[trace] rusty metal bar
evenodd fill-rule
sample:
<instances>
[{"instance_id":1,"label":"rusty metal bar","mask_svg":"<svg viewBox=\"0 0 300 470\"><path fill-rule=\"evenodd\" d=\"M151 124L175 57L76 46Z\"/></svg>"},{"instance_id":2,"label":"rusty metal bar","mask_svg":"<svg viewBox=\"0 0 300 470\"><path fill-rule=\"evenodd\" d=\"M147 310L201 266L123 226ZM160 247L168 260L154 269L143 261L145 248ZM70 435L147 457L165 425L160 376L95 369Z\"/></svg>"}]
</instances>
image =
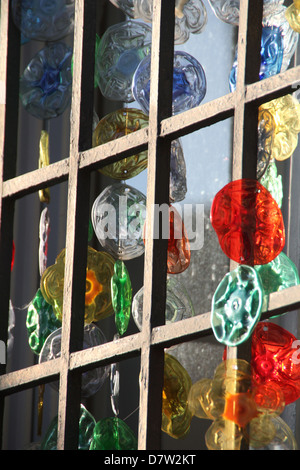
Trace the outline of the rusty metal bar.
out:
<instances>
[{"instance_id":1,"label":"rusty metal bar","mask_svg":"<svg viewBox=\"0 0 300 470\"><path fill-rule=\"evenodd\" d=\"M246 0L241 0L240 5L240 13L237 58L238 57L236 88L236 99L234 120L232 178L233 180L245 177L256 179L257 132L258 126L258 108L256 104L248 103L245 102L245 85L259 80L261 33L262 35L262 22L263 0L259 0L254 4Z\"/></svg>"},{"instance_id":2,"label":"rusty metal bar","mask_svg":"<svg viewBox=\"0 0 300 470\"><path fill-rule=\"evenodd\" d=\"M3 183L2 198L10 198L17 199L39 190L46 186L51 186L67 180L69 171L69 159L65 159L45 167L35 170L8 180Z\"/></svg>"},{"instance_id":3,"label":"rusty metal bar","mask_svg":"<svg viewBox=\"0 0 300 470\"><path fill-rule=\"evenodd\" d=\"M240 0L240 6L239 27L237 53L237 72L235 96L235 104L233 134L232 179L235 180L242 178L256 179L258 139L258 107L255 102L245 103L245 92L247 84L259 81L259 73L261 61L260 53L261 47L262 24L263 0L259 0L254 4L249 0ZM251 339L236 347L227 349L228 358L235 358L244 359L250 362L251 358ZM231 422L226 423L228 435L232 437L228 441L228 449L231 450L237 449L236 444L236 429ZM229 392L239 392L237 382L229 385ZM242 439L241 445L241 449L249 449L249 443ZM230 260L230 270L234 269L237 263Z\"/></svg>"},{"instance_id":4,"label":"rusty metal bar","mask_svg":"<svg viewBox=\"0 0 300 470\"><path fill-rule=\"evenodd\" d=\"M61 355L58 421L58 434L57 449L78 449L79 418L81 389L81 371L71 371L69 367L70 353L82 349L84 320L87 249L81 249L88 246L89 198L90 174L83 170L79 172L80 147L84 147L91 144L93 102L91 98L91 89L93 85L93 76L90 72L90 67L84 68L85 62L93 59L88 51L91 40L95 42L95 2L91 0L76 0L75 6L74 55L74 63L73 76L78 77L73 83L71 110L70 154L67 225L65 263ZM87 120L90 127L89 129L82 125L87 116L91 118ZM87 96L83 96L83 86L87 86L88 92ZM91 47L91 54L94 55L94 51Z\"/></svg>"},{"instance_id":5,"label":"rusty metal bar","mask_svg":"<svg viewBox=\"0 0 300 470\"><path fill-rule=\"evenodd\" d=\"M173 75L175 4L174 0L168 1L153 0L151 65L150 81L151 85L149 120L148 168L147 193L147 210L144 279L143 319L141 353L139 422L138 449L160 449L160 438L164 360L164 352L162 348L151 348L151 328L163 324L165 315L167 257L167 248L168 240L161 235L157 239L159 221L156 216L156 207L169 202L170 147L171 143L170 138L159 138L160 121L172 114L172 95Z\"/></svg>"}]
</instances>

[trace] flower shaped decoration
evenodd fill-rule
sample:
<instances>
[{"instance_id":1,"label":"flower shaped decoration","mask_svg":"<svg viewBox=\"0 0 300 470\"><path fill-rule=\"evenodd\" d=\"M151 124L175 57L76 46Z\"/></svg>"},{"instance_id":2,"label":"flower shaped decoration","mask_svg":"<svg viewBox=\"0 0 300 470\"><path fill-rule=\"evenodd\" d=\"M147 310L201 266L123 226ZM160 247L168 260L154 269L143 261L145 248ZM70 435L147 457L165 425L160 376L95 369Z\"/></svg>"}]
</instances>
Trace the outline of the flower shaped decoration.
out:
<instances>
[{"instance_id":1,"label":"flower shaped decoration","mask_svg":"<svg viewBox=\"0 0 300 470\"><path fill-rule=\"evenodd\" d=\"M98 121L93 132L93 146L95 147L132 133L148 126L148 116L140 110L133 108L122 108L107 115ZM170 167L170 202L178 202L184 199L187 191L186 170L186 165L182 146L180 138L171 142ZM135 155L127 157L121 160L101 168L99 172L111 178L119 180L127 180L137 175L146 169L148 164L148 151L146 150Z\"/></svg>"},{"instance_id":2,"label":"flower shaped decoration","mask_svg":"<svg viewBox=\"0 0 300 470\"><path fill-rule=\"evenodd\" d=\"M211 209L211 222L213 227L217 234L221 248L228 257L240 264L252 265L265 264L271 261L280 254L285 244L285 232L283 219L281 211L276 201L265 187L256 180L244 179L240 179L229 183L220 190L214 198Z\"/></svg>"},{"instance_id":3,"label":"flower shaped decoration","mask_svg":"<svg viewBox=\"0 0 300 470\"><path fill-rule=\"evenodd\" d=\"M175 114L182 112L197 106L202 102L206 94L206 78L204 70L201 64L192 56L186 52L176 51L174 53L173 78L172 103L172 113ZM150 78L151 56L146 56L140 63L137 68L133 77L132 88L133 95L135 99L139 104L145 113L149 114L150 98Z\"/></svg>"},{"instance_id":4,"label":"flower shaped decoration","mask_svg":"<svg viewBox=\"0 0 300 470\"><path fill-rule=\"evenodd\" d=\"M97 367L82 373L81 388L81 397L86 398L92 396L101 388L109 375L110 369L110 365L105 365L103 366ZM62 328L60 327L54 331L47 337L39 355L39 363L43 363L61 357L61 350ZM106 338L101 329L93 323L84 325L83 340L83 349L86 349L98 346L107 342ZM50 384L55 390L59 389L59 381L55 381Z\"/></svg>"},{"instance_id":5,"label":"flower shaped decoration","mask_svg":"<svg viewBox=\"0 0 300 470\"><path fill-rule=\"evenodd\" d=\"M298 445L294 435L291 429L283 420L280 416L276 416L271 419L271 424L275 429L275 433L274 437L271 442L267 442L263 447L260 446L259 450L298 450ZM250 424L250 429L254 435L256 431L255 426ZM250 446L250 450L255 450L255 446Z\"/></svg>"},{"instance_id":6,"label":"flower shaped decoration","mask_svg":"<svg viewBox=\"0 0 300 470\"><path fill-rule=\"evenodd\" d=\"M108 114L99 121L93 133L93 147L106 143L132 133L148 126L148 116L140 110L133 108L122 108L109 114ZM121 160L103 167L99 170L101 173L114 179L125 180L134 177L147 168L147 163L148 153L146 149L135 155L127 157Z\"/></svg>"},{"instance_id":7,"label":"flower shaped decoration","mask_svg":"<svg viewBox=\"0 0 300 470\"><path fill-rule=\"evenodd\" d=\"M272 26L264 26L262 29L261 52L261 63L259 75L259 79L261 80L269 77L275 75L281 71L283 58L283 42L280 28Z\"/></svg>"},{"instance_id":8,"label":"flower shaped decoration","mask_svg":"<svg viewBox=\"0 0 300 470\"><path fill-rule=\"evenodd\" d=\"M93 431L96 424L96 420L88 410L81 403L80 408L79 427L78 450L89 450L93 435ZM51 422L49 427L42 441L41 446L41 450L57 450L57 443L58 421L57 415Z\"/></svg>"},{"instance_id":9,"label":"flower shaped decoration","mask_svg":"<svg viewBox=\"0 0 300 470\"><path fill-rule=\"evenodd\" d=\"M239 25L239 16L240 0L208 0L211 7L216 17L225 22L234 25Z\"/></svg>"},{"instance_id":10,"label":"flower shaped decoration","mask_svg":"<svg viewBox=\"0 0 300 470\"><path fill-rule=\"evenodd\" d=\"M177 276L168 275L166 285L166 297L165 320L165 324L177 322L186 318L191 318L195 314L192 301L184 285L179 281ZM132 309L132 315L135 323L139 330L142 330L143 306L143 302L144 286L133 296Z\"/></svg>"},{"instance_id":11,"label":"flower shaped decoration","mask_svg":"<svg viewBox=\"0 0 300 470\"><path fill-rule=\"evenodd\" d=\"M20 79L20 97L22 104L27 111L35 117L41 119L47 119L54 118L62 114L70 104L72 89L71 61L72 55L72 49L67 46L63 43L51 43L43 48L34 56L26 67Z\"/></svg>"},{"instance_id":12,"label":"flower shaped decoration","mask_svg":"<svg viewBox=\"0 0 300 470\"><path fill-rule=\"evenodd\" d=\"M239 22L240 0L208 0L213 11L217 17L221 20L225 22L233 25L238 26ZM264 0L264 15L269 14L277 10L279 6L283 4L285 0Z\"/></svg>"},{"instance_id":13,"label":"flower shaped decoration","mask_svg":"<svg viewBox=\"0 0 300 470\"><path fill-rule=\"evenodd\" d=\"M129 426L122 420L115 416L102 419L96 423L94 429L92 438L89 450L137 450L137 439L135 435Z\"/></svg>"},{"instance_id":14,"label":"flower shaped decoration","mask_svg":"<svg viewBox=\"0 0 300 470\"><path fill-rule=\"evenodd\" d=\"M146 216L146 196L138 190L124 183L116 183L106 187L95 200L91 212L91 218L94 230L99 242L105 250L111 253L119 259L124 260L132 259L142 255L144 253L143 232L143 228Z\"/></svg>"},{"instance_id":15,"label":"flower shaped decoration","mask_svg":"<svg viewBox=\"0 0 300 470\"><path fill-rule=\"evenodd\" d=\"M262 28L261 49L260 53L261 55L261 63L259 75L259 79L261 80L280 73L282 68L283 54L283 41L281 29L279 27L271 26L266 26ZM229 81L230 91L232 92L236 89L237 72L238 64L237 49L232 69L230 73Z\"/></svg>"},{"instance_id":16,"label":"flower shaped decoration","mask_svg":"<svg viewBox=\"0 0 300 470\"><path fill-rule=\"evenodd\" d=\"M290 26L295 32L300 33L300 4L299 0L294 0L292 4L287 8L286 13L286 18L289 23Z\"/></svg>"},{"instance_id":17,"label":"flower shaped decoration","mask_svg":"<svg viewBox=\"0 0 300 470\"><path fill-rule=\"evenodd\" d=\"M28 340L30 348L35 354L39 354L44 344L46 339L52 332L61 327L61 321L57 319L53 311L52 305L46 302L42 294L40 289L38 289L33 300L32 300L27 309L26 326L28 334Z\"/></svg>"},{"instance_id":18,"label":"flower shaped decoration","mask_svg":"<svg viewBox=\"0 0 300 470\"><path fill-rule=\"evenodd\" d=\"M13 19L16 25L21 31L24 36L29 39L44 41L56 41L73 32L75 11L75 0L12 0L12 11Z\"/></svg>"},{"instance_id":19,"label":"flower shaped decoration","mask_svg":"<svg viewBox=\"0 0 300 470\"><path fill-rule=\"evenodd\" d=\"M260 318L264 302L264 292L260 278L255 269L249 266L241 265L229 273L227 273L218 286L215 292L212 300L211 321L213 332L218 341L229 346L236 346L248 339Z\"/></svg>"},{"instance_id":20,"label":"flower shaped decoration","mask_svg":"<svg viewBox=\"0 0 300 470\"><path fill-rule=\"evenodd\" d=\"M300 105L297 99L292 95L287 95L263 104L260 108L268 111L272 114L275 124L275 130L273 140L271 157L279 161L283 161L291 156L295 150L298 144L298 135L300 131Z\"/></svg>"},{"instance_id":21,"label":"flower shaped decoration","mask_svg":"<svg viewBox=\"0 0 300 470\"><path fill-rule=\"evenodd\" d=\"M280 28L282 33L283 45L283 57L282 61L281 72L283 72L287 70L297 47L299 36L291 27L286 16L287 12L287 8L281 4L283 2L276 2L273 4L269 1L264 9L263 20L263 27L273 27Z\"/></svg>"},{"instance_id":22,"label":"flower shaped decoration","mask_svg":"<svg viewBox=\"0 0 300 470\"><path fill-rule=\"evenodd\" d=\"M300 361L298 357L297 348L298 343L296 337L289 332L278 325L270 322L260 322L255 329L252 338L252 346L251 363L253 371L253 379L256 383L272 387L279 386L283 393L286 406L296 400L300 397Z\"/></svg>"},{"instance_id":23,"label":"flower shaped decoration","mask_svg":"<svg viewBox=\"0 0 300 470\"><path fill-rule=\"evenodd\" d=\"M294 54L298 43L299 36L291 27L286 17L287 12L287 8L282 5L282 0L277 1L265 0L264 7L262 25L263 27L261 45L261 60L260 80L284 71L287 69ZM230 78L230 85L231 91L235 90L237 62L236 56L233 66ZM239 1L234 0L235 7L235 11L239 13ZM220 2L216 0L216 3L224 3L224 0ZM235 15L237 22L238 20L238 15ZM215 2L210 0L211 4Z\"/></svg>"},{"instance_id":24,"label":"flower shaped decoration","mask_svg":"<svg viewBox=\"0 0 300 470\"><path fill-rule=\"evenodd\" d=\"M204 4L202 0L175 0L175 27L174 40L175 44L184 44L189 38L191 33L194 34L198 34L202 32L207 22L207 12ZM152 22L153 8L153 0L110 0L114 5L122 10L127 15L132 18L139 18L146 22Z\"/></svg>"},{"instance_id":25,"label":"flower shaped decoration","mask_svg":"<svg viewBox=\"0 0 300 470\"><path fill-rule=\"evenodd\" d=\"M150 54L151 46L152 30L150 26L141 22L137 22L130 20L112 26L107 29L101 38L95 60L95 79L99 87L101 92L107 99L120 101L128 103L134 101L131 89L133 75L141 60L145 57Z\"/></svg>"},{"instance_id":26,"label":"flower shaped decoration","mask_svg":"<svg viewBox=\"0 0 300 470\"><path fill-rule=\"evenodd\" d=\"M297 285L300 283L298 270L293 262L282 252L274 260L267 264L259 266L260 265L255 266L255 271L259 274L263 287L264 291L266 295Z\"/></svg>"},{"instance_id":27,"label":"flower shaped decoration","mask_svg":"<svg viewBox=\"0 0 300 470\"><path fill-rule=\"evenodd\" d=\"M111 300L111 287L110 285L114 267L114 259L107 253L103 252L99 252L88 246L86 281L85 306L84 319L86 325L94 321L98 321L112 314L113 310ZM61 322L63 314L64 269L65 271L65 249L63 249L56 259L55 264L47 268L42 275L40 287L43 296L48 303L52 305L56 316Z\"/></svg>"},{"instance_id":28,"label":"flower shaped decoration","mask_svg":"<svg viewBox=\"0 0 300 470\"><path fill-rule=\"evenodd\" d=\"M176 439L185 437L189 433L192 415L188 405L188 396L192 383L191 379L188 373L175 357L165 353L164 366L164 381L162 399L162 431Z\"/></svg>"},{"instance_id":29,"label":"flower shaped decoration","mask_svg":"<svg viewBox=\"0 0 300 470\"><path fill-rule=\"evenodd\" d=\"M250 364L242 359L227 359L218 366L212 379L202 379L192 385L188 398L188 404L190 411L195 417L213 420L212 424L206 432L205 439L208 450L235 450L240 449L242 439L246 439L255 448L262 447L273 440L276 430L271 418L278 416L284 410L284 401L282 393L279 387L273 387L266 385L253 385ZM250 424L250 437L247 429Z\"/></svg>"}]
</instances>

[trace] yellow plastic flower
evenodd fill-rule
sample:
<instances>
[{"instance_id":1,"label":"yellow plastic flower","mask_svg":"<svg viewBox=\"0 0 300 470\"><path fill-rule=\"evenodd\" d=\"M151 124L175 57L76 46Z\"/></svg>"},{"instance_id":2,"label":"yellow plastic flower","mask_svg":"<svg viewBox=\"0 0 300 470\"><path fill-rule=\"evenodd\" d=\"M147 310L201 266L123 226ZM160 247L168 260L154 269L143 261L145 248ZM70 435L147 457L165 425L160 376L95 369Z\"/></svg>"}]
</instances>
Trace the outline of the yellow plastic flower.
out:
<instances>
[{"instance_id":1,"label":"yellow plastic flower","mask_svg":"<svg viewBox=\"0 0 300 470\"><path fill-rule=\"evenodd\" d=\"M114 260L111 255L105 252L99 252L88 246L87 265L85 303L84 320L86 324L100 320L112 314L113 310L111 300L111 291L110 284L114 266ZM47 268L44 272L41 279L41 291L46 301L53 306L56 317L62 321L63 309L64 273L65 265L65 249L63 249L57 258L55 264Z\"/></svg>"},{"instance_id":2,"label":"yellow plastic flower","mask_svg":"<svg viewBox=\"0 0 300 470\"><path fill-rule=\"evenodd\" d=\"M285 12L285 16L291 28L298 33L300 32L300 1L298 0L294 0L294 3L289 6L286 10Z\"/></svg>"},{"instance_id":3,"label":"yellow plastic flower","mask_svg":"<svg viewBox=\"0 0 300 470\"><path fill-rule=\"evenodd\" d=\"M224 361L217 367L213 379L202 379L191 386L187 403L191 412L195 417L214 420L212 424L207 431L205 437L207 447L211 450L239 450L243 438L247 439L252 447L261 447L269 442L274 438L276 431L271 419L283 412L284 404L283 394L280 389L275 387L262 386L253 384L250 364L244 360L236 359L229 359ZM250 424L250 438L248 429Z\"/></svg>"},{"instance_id":4,"label":"yellow plastic flower","mask_svg":"<svg viewBox=\"0 0 300 470\"><path fill-rule=\"evenodd\" d=\"M93 148L132 133L148 126L148 116L138 109L132 108L123 108L110 113L101 119L93 133ZM147 168L148 160L148 150L144 150L136 154L129 156L121 160L102 167L99 172L114 179L121 180L126 180L135 176Z\"/></svg>"},{"instance_id":5,"label":"yellow plastic flower","mask_svg":"<svg viewBox=\"0 0 300 470\"><path fill-rule=\"evenodd\" d=\"M190 376L183 366L177 361L177 359L169 354L165 354L164 365L164 383L162 397L162 430L175 439L183 438L189 433L192 414L188 406L188 396L192 383Z\"/></svg>"},{"instance_id":6,"label":"yellow plastic flower","mask_svg":"<svg viewBox=\"0 0 300 470\"><path fill-rule=\"evenodd\" d=\"M261 108L266 109L272 114L275 122L275 132L272 145L272 151L271 158L275 158L277 160L282 161L290 157L293 153L298 143L298 134L300 131L300 105L297 99L292 95L287 95L271 101L262 105Z\"/></svg>"}]
</instances>

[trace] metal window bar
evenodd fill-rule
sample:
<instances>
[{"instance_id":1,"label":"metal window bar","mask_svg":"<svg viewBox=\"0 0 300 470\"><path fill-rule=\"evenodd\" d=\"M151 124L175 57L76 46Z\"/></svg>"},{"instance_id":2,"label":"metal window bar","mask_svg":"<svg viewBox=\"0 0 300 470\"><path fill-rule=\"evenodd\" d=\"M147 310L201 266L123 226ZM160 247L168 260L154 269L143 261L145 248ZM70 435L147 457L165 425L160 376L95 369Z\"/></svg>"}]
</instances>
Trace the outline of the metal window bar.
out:
<instances>
[{"instance_id":1,"label":"metal window bar","mask_svg":"<svg viewBox=\"0 0 300 470\"><path fill-rule=\"evenodd\" d=\"M76 315L83 305L86 255L79 247L87 243L89 171L100 167L148 147L148 166L147 201L148 207L168 201L169 156L170 142L174 139L218 122L230 116L234 118L233 167L232 179L255 176L257 135L257 108L262 103L294 91L300 76L299 65L259 83L258 76L261 23L263 1L241 0L238 48L239 69L236 91L178 115L171 116L171 94L173 50L163 45L173 43L174 18L174 0L154 0L151 88L149 127L97 148L91 148L92 99L94 56L95 4L93 0L76 0L74 46L74 75L71 117L70 158L17 177L15 171L18 97L15 91L18 86L19 33L12 23L8 0L1 1L1 45L0 82L3 99L0 103L1 181L0 208L1 216L0 275L1 294L0 299L0 330L2 338L6 338L7 332L14 203L17 199L43 188L68 180L69 184L66 247L66 256L62 353L59 359L7 373L4 365L0 365L0 415L2 424L5 396L60 378L58 449L77 449L80 394L80 375L86 370L133 356L141 355L141 373L139 419L139 449L160 449L161 395L163 380L163 352L166 347L211 334L210 312L172 324L164 325L166 262L166 244L164 240L153 240L146 245L144 280L145 289L143 327L141 332L94 348L81 351L83 323L82 315ZM300 308L300 287L296 286L270 295L268 309L263 314L262 319ZM239 347L230 352L233 356L249 358L249 348ZM150 230L154 230L154 219L148 210L148 222ZM159 152L160 156L159 167L157 156Z\"/></svg>"}]
</instances>

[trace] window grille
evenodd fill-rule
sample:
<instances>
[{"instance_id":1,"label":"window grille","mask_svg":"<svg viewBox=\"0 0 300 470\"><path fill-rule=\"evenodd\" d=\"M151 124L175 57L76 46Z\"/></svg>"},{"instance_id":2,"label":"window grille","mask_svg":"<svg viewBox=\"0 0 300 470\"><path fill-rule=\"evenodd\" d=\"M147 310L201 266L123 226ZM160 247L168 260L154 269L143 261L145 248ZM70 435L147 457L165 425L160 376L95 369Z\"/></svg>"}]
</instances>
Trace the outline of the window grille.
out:
<instances>
[{"instance_id":1,"label":"window grille","mask_svg":"<svg viewBox=\"0 0 300 470\"><path fill-rule=\"evenodd\" d=\"M9 0L1 0L0 87L1 196L0 295L0 337L6 339L7 334L14 210L16 201L41 189L68 181L68 192L66 250L63 331L61 358L8 373L4 365L0 365L0 414L3 422L5 396L60 378L58 417L58 449L77 449L80 396L80 380L82 372L100 365L136 357L140 357L140 379L138 445L140 449L160 449L164 349L173 345L211 335L210 311L173 324L164 324L166 288L166 240L156 239L147 244L144 261L144 308L143 327L140 332L87 350L82 350L83 317L80 313L84 305L86 253L81 247L87 245L89 205L90 172L103 166L126 157L137 151L148 148L147 205L168 203L170 141L215 124L229 118L233 119L233 149L232 180L243 177L256 178L257 133L258 107L263 103L295 91L300 75L299 65L292 67L285 72L262 81L258 81L263 1L241 0L238 34L238 73L236 91L179 114L171 116L171 91L173 72L173 46L174 26L174 0L153 0L151 91L149 119L148 127L96 148L91 147L93 108L94 44L96 31L96 2L92 0L76 0L74 39L74 61L72 102L71 107L69 156L49 165L17 176L16 169L18 122L18 82L19 78L20 38L11 18ZM270 295L268 310L263 313L262 319L299 309L300 303L300 287L296 286ZM250 358L249 342L229 351L230 357ZM150 210L146 214L148 227L153 231L155 222Z\"/></svg>"}]
</instances>

